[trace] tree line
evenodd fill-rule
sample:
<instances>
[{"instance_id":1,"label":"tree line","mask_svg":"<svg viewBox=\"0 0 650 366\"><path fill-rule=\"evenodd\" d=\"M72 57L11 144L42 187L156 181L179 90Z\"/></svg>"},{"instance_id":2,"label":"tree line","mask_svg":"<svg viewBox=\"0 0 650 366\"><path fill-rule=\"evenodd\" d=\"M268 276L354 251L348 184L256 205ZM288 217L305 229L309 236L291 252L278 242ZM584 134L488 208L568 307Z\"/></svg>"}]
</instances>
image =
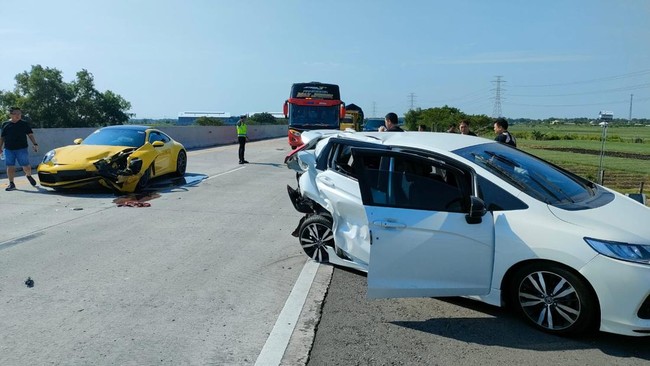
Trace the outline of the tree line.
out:
<instances>
[{"instance_id":1,"label":"tree line","mask_svg":"<svg viewBox=\"0 0 650 366\"><path fill-rule=\"evenodd\" d=\"M33 127L48 128L83 127L97 127L122 124L126 123L133 115L127 112L131 108L131 104L119 95L109 90L101 92L95 88L93 75L84 69L76 73L76 79L68 83L63 81L62 72L56 69L34 65L31 69L15 76L16 85L13 91L0 91L0 107L6 112L10 106L17 106L23 110L24 118L29 120Z\"/></svg>"}]
</instances>

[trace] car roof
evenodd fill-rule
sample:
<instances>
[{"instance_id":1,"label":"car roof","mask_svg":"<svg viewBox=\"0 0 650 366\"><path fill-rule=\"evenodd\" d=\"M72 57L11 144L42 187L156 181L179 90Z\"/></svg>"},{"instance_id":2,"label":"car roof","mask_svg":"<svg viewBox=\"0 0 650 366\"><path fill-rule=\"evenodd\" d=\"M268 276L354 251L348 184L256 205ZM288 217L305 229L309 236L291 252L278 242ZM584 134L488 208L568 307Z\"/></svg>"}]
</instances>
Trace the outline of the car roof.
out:
<instances>
[{"instance_id":1,"label":"car roof","mask_svg":"<svg viewBox=\"0 0 650 366\"><path fill-rule=\"evenodd\" d=\"M152 127L143 125L112 125L110 126L103 127L100 129L120 129L125 130L123 129L131 130L144 131L152 129Z\"/></svg>"},{"instance_id":2,"label":"car roof","mask_svg":"<svg viewBox=\"0 0 650 366\"><path fill-rule=\"evenodd\" d=\"M345 132L338 135L341 138L348 138L357 140L372 141L376 141L384 145L399 147L407 147L440 152L445 151L451 151L475 145L487 143L496 143L495 141L481 137L450 133L442 132L425 132L408 131L404 132Z\"/></svg>"}]
</instances>

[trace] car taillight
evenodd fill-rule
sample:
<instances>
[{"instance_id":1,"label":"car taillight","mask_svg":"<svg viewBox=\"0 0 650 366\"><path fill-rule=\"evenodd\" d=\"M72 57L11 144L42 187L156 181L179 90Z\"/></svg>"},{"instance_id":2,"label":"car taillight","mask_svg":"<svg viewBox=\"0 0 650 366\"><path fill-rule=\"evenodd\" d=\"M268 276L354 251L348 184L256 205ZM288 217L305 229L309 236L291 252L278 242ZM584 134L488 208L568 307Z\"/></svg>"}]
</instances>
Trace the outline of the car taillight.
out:
<instances>
[{"instance_id":1,"label":"car taillight","mask_svg":"<svg viewBox=\"0 0 650 366\"><path fill-rule=\"evenodd\" d=\"M292 157L298 153L300 151L306 148L307 145L306 144L302 144L295 149L293 150L285 157L284 161L285 165L288 161L290 161Z\"/></svg>"}]
</instances>

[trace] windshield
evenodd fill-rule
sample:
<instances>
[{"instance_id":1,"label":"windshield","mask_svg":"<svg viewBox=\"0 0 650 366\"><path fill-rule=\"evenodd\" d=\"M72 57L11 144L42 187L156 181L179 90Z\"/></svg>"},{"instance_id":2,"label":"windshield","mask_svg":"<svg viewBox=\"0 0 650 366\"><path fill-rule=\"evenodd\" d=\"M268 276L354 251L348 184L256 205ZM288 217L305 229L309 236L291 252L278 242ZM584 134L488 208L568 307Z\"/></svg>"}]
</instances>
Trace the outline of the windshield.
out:
<instances>
[{"instance_id":1,"label":"windshield","mask_svg":"<svg viewBox=\"0 0 650 366\"><path fill-rule=\"evenodd\" d=\"M368 119L365 123L363 127L364 132L365 131L376 131L378 130L380 126L384 126L385 122L384 119Z\"/></svg>"},{"instance_id":2,"label":"windshield","mask_svg":"<svg viewBox=\"0 0 650 366\"><path fill-rule=\"evenodd\" d=\"M553 205L559 205L575 203L584 201L594 196L596 187L593 183L540 159L521 151L502 144L488 143L460 149L454 152L484 168L525 193L543 202Z\"/></svg>"},{"instance_id":3,"label":"windshield","mask_svg":"<svg viewBox=\"0 0 650 366\"><path fill-rule=\"evenodd\" d=\"M332 128L339 129L339 106L305 106L290 104L289 121L289 126L306 126L322 128Z\"/></svg>"},{"instance_id":4,"label":"windshield","mask_svg":"<svg viewBox=\"0 0 650 366\"><path fill-rule=\"evenodd\" d=\"M120 146L139 147L144 145L145 137L145 131L132 129L101 129L97 130L87 137L82 143L84 145L99 145Z\"/></svg>"}]
</instances>

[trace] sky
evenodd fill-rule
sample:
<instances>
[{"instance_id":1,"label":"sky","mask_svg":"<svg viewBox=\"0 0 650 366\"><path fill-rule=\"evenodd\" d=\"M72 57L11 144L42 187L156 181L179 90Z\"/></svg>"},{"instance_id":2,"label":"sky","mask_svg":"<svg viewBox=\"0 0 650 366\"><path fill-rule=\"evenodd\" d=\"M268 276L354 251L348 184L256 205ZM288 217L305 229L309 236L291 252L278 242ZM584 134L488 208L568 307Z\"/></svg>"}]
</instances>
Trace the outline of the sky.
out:
<instances>
[{"instance_id":1,"label":"sky","mask_svg":"<svg viewBox=\"0 0 650 366\"><path fill-rule=\"evenodd\" d=\"M360 105L367 117L382 117L390 111L402 115L412 108L455 107L468 114L502 115L508 118L597 118L600 110L612 111L617 118L637 118L650 118L650 0L548 0L542 1L490 0L339 0L317 1L279 0L0 0L3 18L0 28L0 90L14 90L16 75L39 65L60 70L66 83L74 80L77 72L85 69L93 75L98 91L111 90L130 102L136 118L175 118L183 111L224 112L234 115L261 112L281 112L292 83L314 81L339 84L344 103Z\"/></svg>"}]
</instances>

